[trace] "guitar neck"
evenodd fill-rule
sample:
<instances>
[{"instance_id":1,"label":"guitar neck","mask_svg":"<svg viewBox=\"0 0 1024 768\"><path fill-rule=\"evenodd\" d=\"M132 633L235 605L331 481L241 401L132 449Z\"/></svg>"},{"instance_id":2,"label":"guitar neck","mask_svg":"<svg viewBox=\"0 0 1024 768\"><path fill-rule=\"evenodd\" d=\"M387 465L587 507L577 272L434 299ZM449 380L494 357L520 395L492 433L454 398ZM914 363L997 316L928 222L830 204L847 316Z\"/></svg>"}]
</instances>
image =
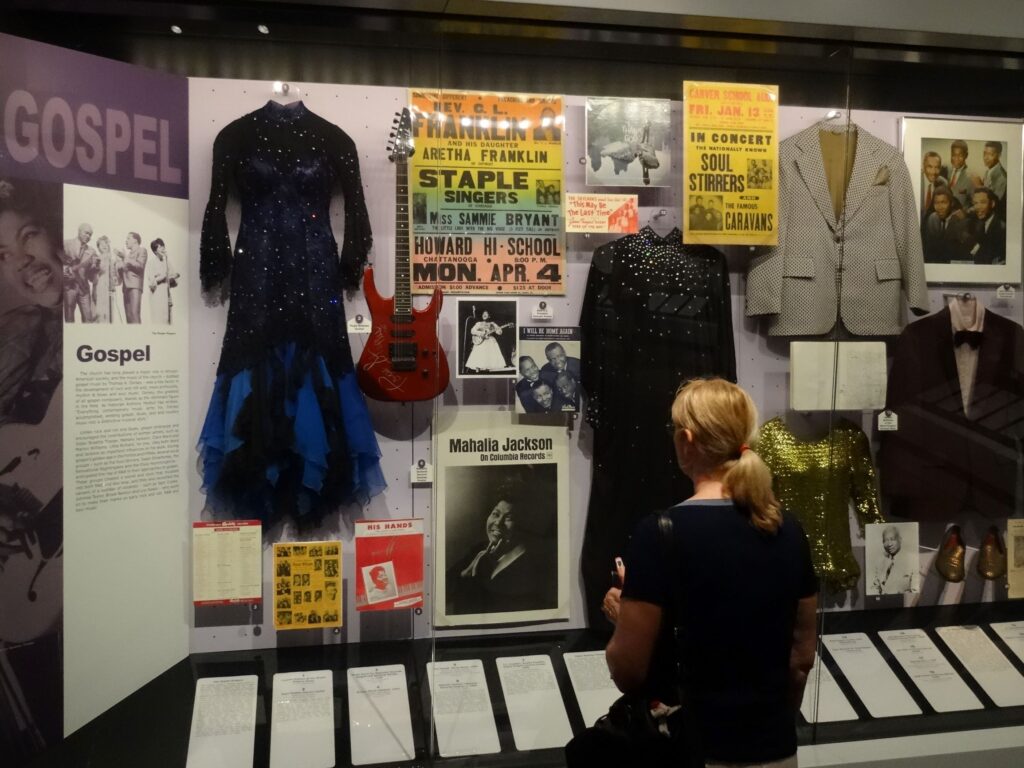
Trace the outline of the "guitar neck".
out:
<instances>
[{"instance_id":1,"label":"guitar neck","mask_svg":"<svg viewBox=\"0 0 1024 768\"><path fill-rule=\"evenodd\" d=\"M394 303L396 315L412 315L409 238L409 225L408 162L405 157L395 158L396 174L396 193L395 200L396 222L395 249L395 284Z\"/></svg>"}]
</instances>

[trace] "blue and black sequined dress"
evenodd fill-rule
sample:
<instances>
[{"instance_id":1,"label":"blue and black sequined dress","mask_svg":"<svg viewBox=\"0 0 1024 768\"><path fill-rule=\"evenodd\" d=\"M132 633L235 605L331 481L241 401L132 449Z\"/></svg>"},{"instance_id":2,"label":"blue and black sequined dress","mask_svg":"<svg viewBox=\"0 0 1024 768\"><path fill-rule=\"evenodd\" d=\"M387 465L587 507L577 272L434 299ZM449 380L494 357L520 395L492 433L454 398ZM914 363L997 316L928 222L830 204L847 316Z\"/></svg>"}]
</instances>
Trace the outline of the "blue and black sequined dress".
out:
<instances>
[{"instance_id":1,"label":"blue and black sequined dress","mask_svg":"<svg viewBox=\"0 0 1024 768\"><path fill-rule=\"evenodd\" d=\"M358 284L372 240L354 141L340 129L308 110L301 102L287 106L271 103L226 125L215 140L211 195L204 216L201 243L201 280L206 294L223 291L230 275L230 306L217 377L198 447L208 507L218 516L262 519L266 525L291 515L301 524L313 524L342 504L365 501L385 488L377 442L363 396L357 387L345 325L342 290ZM344 198L344 240L340 255L331 227L329 207L332 195L339 188ZM241 202L241 220L233 257L225 212L230 187Z\"/></svg>"}]
</instances>

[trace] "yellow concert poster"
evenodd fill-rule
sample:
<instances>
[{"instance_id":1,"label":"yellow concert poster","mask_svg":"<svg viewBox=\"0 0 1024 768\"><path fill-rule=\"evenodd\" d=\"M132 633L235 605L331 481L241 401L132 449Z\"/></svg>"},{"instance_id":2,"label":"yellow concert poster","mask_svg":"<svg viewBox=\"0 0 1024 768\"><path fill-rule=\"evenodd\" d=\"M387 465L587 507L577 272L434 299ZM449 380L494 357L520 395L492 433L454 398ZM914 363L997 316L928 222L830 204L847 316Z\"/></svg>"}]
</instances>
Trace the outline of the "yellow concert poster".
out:
<instances>
[{"instance_id":1,"label":"yellow concert poster","mask_svg":"<svg viewBox=\"0 0 1024 768\"><path fill-rule=\"evenodd\" d=\"M778 86L713 82L685 81L683 86L684 106L684 242L696 244L768 246L778 244Z\"/></svg>"},{"instance_id":2,"label":"yellow concert poster","mask_svg":"<svg viewBox=\"0 0 1024 768\"><path fill-rule=\"evenodd\" d=\"M312 629L342 626L341 599L341 549L339 541L275 543L273 560L274 584L274 625L276 630Z\"/></svg>"},{"instance_id":3,"label":"yellow concert poster","mask_svg":"<svg viewBox=\"0 0 1024 768\"><path fill-rule=\"evenodd\" d=\"M433 91L410 90L414 152L409 162L409 209L411 220L412 293L430 293L435 287L452 294L565 294L562 137L564 124L562 96L460 91Z\"/></svg>"}]
</instances>

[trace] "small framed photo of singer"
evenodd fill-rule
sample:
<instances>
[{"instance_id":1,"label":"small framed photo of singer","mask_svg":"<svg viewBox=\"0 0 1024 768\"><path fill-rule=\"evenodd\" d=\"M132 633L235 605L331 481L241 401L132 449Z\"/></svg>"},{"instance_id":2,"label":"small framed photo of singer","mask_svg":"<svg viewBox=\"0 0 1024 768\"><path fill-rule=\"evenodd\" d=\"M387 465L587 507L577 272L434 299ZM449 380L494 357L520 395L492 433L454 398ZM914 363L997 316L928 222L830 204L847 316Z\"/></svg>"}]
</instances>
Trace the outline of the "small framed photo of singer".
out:
<instances>
[{"instance_id":1,"label":"small framed photo of singer","mask_svg":"<svg viewBox=\"0 0 1024 768\"><path fill-rule=\"evenodd\" d=\"M456 349L456 378L496 378L511 379L515 377L518 333L518 303L516 299L489 300L467 298L456 300L458 321Z\"/></svg>"},{"instance_id":2,"label":"small framed photo of singer","mask_svg":"<svg viewBox=\"0 0 1024 768\"><path fill-rule=\"evenodd\" d=\"M876 596L915 593L920 591L920 572L919 527L917 522L909 523L885 523L869 524L865 526L865 595Z\"/></svg>"},{"instance_id":3,"label":"small framed photo of singer","mask_svg":"<svg viewBox=\"0 0 1024 768\"><path fill-rule=\"evenodd\" d=\"M910 172L918 213L928 283L989 284L1021 284L1022 178L1022 122L932 119L908 117L902 120L902 149Z\"/></svg>"}]
</instances>

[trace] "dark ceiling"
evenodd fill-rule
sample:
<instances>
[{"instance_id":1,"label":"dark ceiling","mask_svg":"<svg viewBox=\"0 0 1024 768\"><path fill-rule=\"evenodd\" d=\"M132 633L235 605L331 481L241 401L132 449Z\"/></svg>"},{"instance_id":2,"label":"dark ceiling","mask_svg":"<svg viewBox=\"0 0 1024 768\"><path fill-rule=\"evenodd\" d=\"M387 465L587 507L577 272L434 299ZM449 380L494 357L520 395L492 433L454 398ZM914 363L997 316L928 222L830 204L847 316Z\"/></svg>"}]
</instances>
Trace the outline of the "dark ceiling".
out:
<instances>
[{"instance_id":1,"label":"dark ceiling","mask_svg":"<svg viewBox=\"0 0 1024 768\"><path fill-rule=\"evenodd\" d=\"M215 0L211 2L160 2L156 0L3 0L0 31L184 75L302 81L398 85L442 85L446 87L677 97L682 78L779 83L788 103L967 114L1018 115L1024 102L1024 42L804 25L786 25L668 15L570 11L544 6L458 0L419 0L384 2L293 0ZM259 23L269 27L269 35L258 32Z\"/></svg>"}]
</instances>

